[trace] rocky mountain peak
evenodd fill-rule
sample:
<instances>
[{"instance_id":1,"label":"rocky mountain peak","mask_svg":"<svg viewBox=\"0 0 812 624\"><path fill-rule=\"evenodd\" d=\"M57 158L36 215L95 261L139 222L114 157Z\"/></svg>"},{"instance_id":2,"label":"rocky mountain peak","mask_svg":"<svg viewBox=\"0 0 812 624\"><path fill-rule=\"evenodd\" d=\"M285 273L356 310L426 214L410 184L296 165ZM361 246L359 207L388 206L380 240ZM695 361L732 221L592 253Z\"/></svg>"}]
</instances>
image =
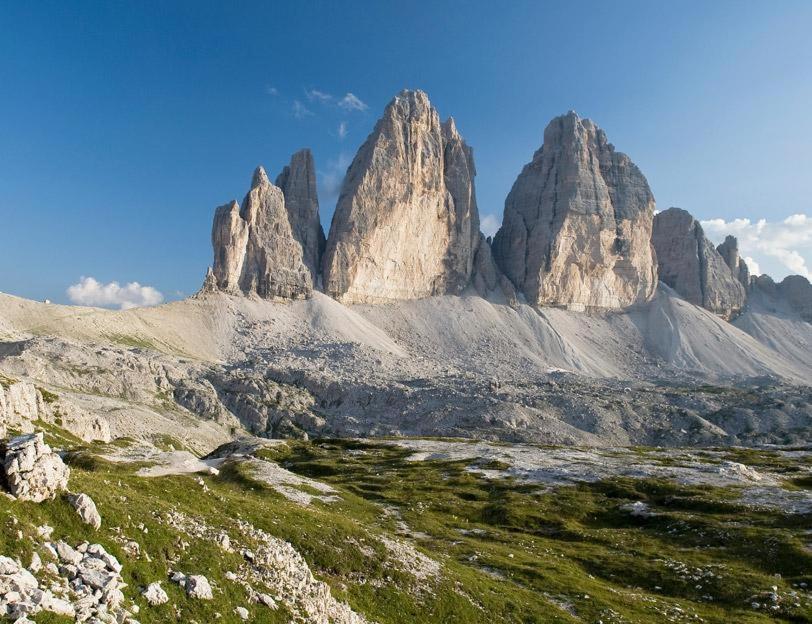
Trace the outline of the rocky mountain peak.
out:
<instances>
[{"instance_id":1,"label":"rocky mountain peak","mask_svg":"<svg viewBox=\"0 0 812 624\"><path fill-rule=\"evenodd\" d=\"M703 307L727 319L736 316L744 306L746 295L745 289L724 258L706 237L700 224L685 210L673 207L655 215L652 239L656 252L660 279L690 302ZM729 255L733 254L733 240L723 250Z\"/></svg>"},{"instance_id":2,"label":"rocky mountain peak","mask_svg":"<svg viewBox=\"0 0 812 624\"><path fill-rule=\"evenodd\" d=\"M533 305L551 304L577 308L619 308L649 300L656 286L656 262L650 243L654 198L643 175L626 155L615 151L603 131L592 122L571 111L552 120L545 130L543 144L520 174L506 200L503 224L494 239L493 250L497 264Z\"/></svg>"},{"instance_id":3,"label":"rocky mountain peak","mask_svg":"<svg viewBox=\"0 0 812 624\"><path fill-rule=\"evenodd\" d=\"M321 257L325 246L325 236L320 220L314 160L310 149L302 149L292 155L289 165L285 166L278 176L275 183L284 193L285 203L294 237L302 245L304 263L308 267L314 284L316 283L320 270Z\"/></svg>"},{"instance_id":4,"label":"rocky mountain peak","mask_svg":"<svg viewBox=\"0 0 812 624\"><path fill-rule=\"evenodd\" d=\"M425 92L404 90L393 99L354 159L347 173L330 229L323 264L325 292L345 302L379 302L461 292L469 283L479 235L479 220L475 197L473 156L451 120L442 125Z\"/></svg>"},{"instance_id":5,"label":"rocky mountain peak","mask_svg":"<svg viewBox=\"0 0 812 624\"><path fill-rule=\"evenodd\" d=\"M738 242L735 236L727 235L723 243L717 246L717 251L722 257L734 275L740 282L746 290L750 284L750 276L749 269L746 263L739 255Z\"/></svg>"},{"instance_id":6,"label":"rocky mountain peak","mask_svg":"<svg viewBox=\"0 0 812 624\"><path fill-rule=\"evenodd\" d=\"M212 243L215 257L212 271L216 285L221 290L232 293L255 294L264 298L298 298L311 296L313 277L304 262L302 246L293 233L282 190L270 182L263 167L259 166L253 174L251 188L240 206L235 200L216 209L212 231ZM212 281L208 276L204 289L210 289Z\"/></svg>"}]
</instances>

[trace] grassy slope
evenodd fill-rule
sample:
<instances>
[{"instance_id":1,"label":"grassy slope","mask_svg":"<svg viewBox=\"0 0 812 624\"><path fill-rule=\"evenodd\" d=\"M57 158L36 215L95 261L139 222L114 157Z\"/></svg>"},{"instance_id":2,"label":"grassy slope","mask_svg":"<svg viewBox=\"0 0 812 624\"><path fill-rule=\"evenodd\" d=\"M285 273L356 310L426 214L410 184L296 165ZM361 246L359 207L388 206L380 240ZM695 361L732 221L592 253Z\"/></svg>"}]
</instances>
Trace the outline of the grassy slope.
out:
<instances>
[{"instance_id":1,"label":"grassy slope","mask_svg":"<svg viewBox=\"0 0 812 624\"><path fill-rule=\"evenodd\" d=\"M466 471L462 462L408 462L402 449L344 441L316 443L293 442L261 453L295 471L333 484L342 494L342 502L301 507L251 479L238 465L227 465L218 477L204 476L208 493L190 475L146 479L134 476L135 465L114 465L81 452L72 457L71 489L92 495L105 521L98 533L81 523L64 498L37 505L0 499L0 552L29 560L34 541L16 537L19 529L28 539L43 522L55 527L54 539L99 541L124 563L125 594L141 605L140 622L197 621L237 622L233 607L248 606L255 622L285 622L290 614L247 604L243 588L226 580L225 573L241 565L239 553L226 553L210 541L192 539L165 525L161 516L177 510L240 537L233 525L238 517L292 543L304 556L316 574L331 585L334 595L378 622L523 622L697 622L722 622L812 621L809 595L800 598L800 608L782 598L781 610L767 612L750 607L751 598L776 586L785 598L793 583L812 582L812 557L802 544L803 532L810 527L810 518L745 510L732 502L729 490L676 486L666 482L621 480L561 488L554 492L505 480L491 481ZM444 565L441 580L420 583L394 566L376 536L396 532L398 517L383 507L394 508L412 531L423 534L418 547ZM165 577L169 568L206 575L217 587L213 602L191 601ZM149 608L139 594L140 587L159 579L170 596L170 604ZM645 500L660 514L653 518L634 518L619 509L623 502ZM151 559L127 557L116 539L119 534L137 541ZM64 620L39 616L37 622L59 622ZM77 442L64 437L60 442L69 446Z\"/></svg>"}]
</instances>

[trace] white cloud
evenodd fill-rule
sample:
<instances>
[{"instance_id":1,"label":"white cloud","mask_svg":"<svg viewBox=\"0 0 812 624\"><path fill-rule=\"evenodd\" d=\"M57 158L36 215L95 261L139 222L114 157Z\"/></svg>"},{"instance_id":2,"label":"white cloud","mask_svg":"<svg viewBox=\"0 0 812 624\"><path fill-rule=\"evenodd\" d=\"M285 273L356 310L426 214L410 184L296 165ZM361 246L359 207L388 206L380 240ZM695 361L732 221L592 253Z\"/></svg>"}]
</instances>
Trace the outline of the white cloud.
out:
<instances>
[{"instance_id":1,"label":"white cloud","mask_svg":"<svg viewBox=\"0 0 812 624\"><path fill-rule=\"evenodd\" d=\"M348 92L338 103L340 107L348 111L364 111L368 109L368 105L362 101L352 93Z\"/></svg>"},{"instance_id":2,"label":"white cloud","mask_svg":"<svg viewBox=\"0 0 812 624\"><path fill-rule=\"evenodd\" d=\"M303 119L314 114L307 107L298 100L293 100L292 110L293 116L297 119Z\"/></svg>"},{"instance_id":3,"label":"white cloud","mask_svg":"<svg viewBox=\"0 0 812 624\"><path fill-rule=\"evenodd\" d=\"M352 157L349 153L341 152L338 157L327 161L327 166L324 171L320 171L318 177L321 185L320 194L320 203L327 205L334 203L337 199L341 189L347 169L352 161Z\"/></svg>"},{"instance_id":4,"label":"white cloud","mask_svg":"<svg viewBox=\"0 0 812 624\"><path fill-rule=\"evenodd\" d=\"M305 93L309 101L316 101L325 104L330 102L333 100L333 96L327 93L315 89L305 90Z\"/></svg>"},{"instance_id":5,"label":"white cloud","mask_svg":"<svg viewBox=\"0 0 812 624\"><path fill-rule=\"evenodd\" d=\"M267 87L266 85L266 93L269 95L273 96L277 96L279 93L278 89L272 86L268 85Z\"/></svg>"},{"instance_id":6,"label":"white cloud","mask_svg":"<svg viewBox=\"0 0 812 624\"><path fill-rule=\"evenodd\" d=\"M486 214L481 218L480 223L480 228L483 234L487 237L495 235L500 226L500 222L495 216L490 214Z\"/></svg>"},{"instance_id":7,"label":"white cloud","mask_svg":"<svg viewBox=\"0 0 812 624\"><path fill-rule=\"evenodd\" d=\"M340 121L339 125L337 130L339 139L343 140L347 136L348 132L347 121Z\"/></svg>"},{"instance_id":8,"label":"white cloud","mask_svg":"<svg viewBox=\"0 0 812 624\"><path fill-rule=\"evenodd\" d=\"M67 290L68 299L73 303L79 305L110 307L118 307L123 310L136 307L149 306L160 304L164 298L161 292L150 286L143 286L137 282L131 282L122 287L119 283L114 281L106 284L102 284L92 277L82 276L79 282L70 286Z\"/></svg>"},{"instance_id":9,"label":"white cloud","mask_svg":"<svg viewBox=\"0 0 812 624\"><path fill-rule=\"evenodd\" d=\"M751 275L761 275L762 273L760 266L753 258L749 256L745 256L743 259L748 268Z\"/></svg>"},{"instance_id":10,"label":"white cloud","mask_svg":"<svg viewBox=\"0 0 812 624\"><path fill-rule=\"evenodd\" d=\"M769 222L763 218L753 223L750 219L735 219L729 222L722 219L700 221L708 237L716 242L721 242L727 234L731 234L737 237L741 254L749 264L754 263L756 270L750 270L756 274L760 273L760 266L773 268L778 274L772 276L779 280L791 272L812 279L809 264L812 259L812 217L802 214L794 214L781 221Z\"/></svg>"}]
</instances>

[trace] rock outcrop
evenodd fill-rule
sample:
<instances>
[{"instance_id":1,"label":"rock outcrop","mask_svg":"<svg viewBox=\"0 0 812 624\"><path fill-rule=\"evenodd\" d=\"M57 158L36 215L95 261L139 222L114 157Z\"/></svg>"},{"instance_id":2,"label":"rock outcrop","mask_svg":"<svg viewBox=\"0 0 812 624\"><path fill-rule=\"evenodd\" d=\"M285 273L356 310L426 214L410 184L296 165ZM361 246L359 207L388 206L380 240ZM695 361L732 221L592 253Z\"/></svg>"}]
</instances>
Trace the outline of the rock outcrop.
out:
<instances>
[{"instance_id":1,"label":"rock outcrop","mask_svg":"<svg viewBox=\"0 0 812 624\"><path fill-rule=\"evenodd\" d=\"M750 276L749 269L745 261L739 256L738 243L736 237L728 234L722 244L718 245L716 249L730 269L733 274L739 281L745 289L745 291L749 288L750 282Z\"/></svg>"},{"instance_id":2,"label":"rock outcrop","mask_svg":"<svg viewBox=\"0 0 812 624\"><path fill-rule=\"evenodd\" d=\"M69 495L68 500L71 505L76 511L84 523L88 524L97 530L101 527L102 520L95 504L91 497L83 493L73 495Z\"/></svg>"},{"instance_id":3,"label":"rock outcrop","mask_svg":"<svg viewBox=\"0 0 812 624\"><path fill-rule=\"evenodd\" d=\"M441 125L438 114L423 91L402 91L393 99L354 159L347 173L332 222L323 261L324 292L346 303L366 302L370 303L419 298L462 291L469 284L479 235L479 222L474 189L475 170L471 151L459 134L452 119Z\"/></svg>"},{"instance_id":4,"label":"rock outcrop","mask_svg":"<svg viewBox=\"0 0 812 624\"><path fill-rule=\"evenodd\" d=\"M263 298L272 299L276 298L289 299L309 297L312 293L313 283L310 271L304 261L302 246L294 235L282 190L270 182L263 168L258 166L254 174L251 187L240 208L235 200L216 209L212 231L212 243L214 250L214 261L212 272L218 289L232 293L255 294ZM212 282L207 276L207 285Z\"/></svg>"},{"instance_id":5,"label":"rock outcrop","mask_svg":"<svg viewBox=\"0 0 812 624\"><path fill-rule=\"evenodd\" d=\"M58 492L66 490L70 471L57 454L53 453L51 449L44 441L42 432L15 437L3 444L0 448L5 484L11 494L22 500L40 502L54 497Z\"/></svg>"},{"instance_id":6,"label":"rock outcrop","mask_svg":"<svg viewBox=\"0 0 812 624\"><path fill-rule=\"evenodd\" d=\"M807 278L799 275L791 275L784 278L781 282L777 283L768 275L760 275L752 278L752 288L768 298L773 300L773 304L779 307L786 306L795 312L805 321L812 323L812 285Z\"/></svg>"},{"instance_id":7,"label":"rock outcrop","mask_svg":"<svg viewBox=\"0 0 812 624\"><path fill-rule=\"evenodd\" d=\"M687 211L677 208L670 208L655 216L652 237L658 263L659 278L688 301L696 305L701 306L727 319L731 319L740 312L745 303L746 291L725 260L706 237L700 224Z\"/></svg>"},{"instance_id":8,"label":"rock outcrop","mask_svg":"<svg viewBox=\"0 0 812 624\"><path fill-rule=\"evenodd\" d=\"M471 284L480 296L487 298L498 289L510 305L515 305L517 301L517 295L513 285L498 268L493 258L490 240L480 233L480 239L475 256Z\"/></svg>"},{"instance_id":9,"label":"rock outcrop","mask_svg":"<svg viewBox=\"0 0 812 624\"><path fill-rule=\"evenodd\" d=\"M519 175L506 200L503 224L493 240L494 256L499 267L533 305L561 305L576 309L595 308L620 308L647 301L656 288L656 261L650 244L654 199L644 176L626 155L615 151L602 130L589 120L571 112L553 120L545 130L543 144Z\"/></svg>"},{"instance_id":10,"label":"rock outcrop","mask_svg":"<svg viewBox=\"0 0 812 624\"><path fill-rule=\"evenodd\" d=\"M320 264L326 241L320 220L314 160L309 149L302 149L292 155L290 164L284 167L274 183L282 190L293 235L302 247L303 261L311 273L311 280L316 284L320 269Z\"/></svg>"}]
</instances>

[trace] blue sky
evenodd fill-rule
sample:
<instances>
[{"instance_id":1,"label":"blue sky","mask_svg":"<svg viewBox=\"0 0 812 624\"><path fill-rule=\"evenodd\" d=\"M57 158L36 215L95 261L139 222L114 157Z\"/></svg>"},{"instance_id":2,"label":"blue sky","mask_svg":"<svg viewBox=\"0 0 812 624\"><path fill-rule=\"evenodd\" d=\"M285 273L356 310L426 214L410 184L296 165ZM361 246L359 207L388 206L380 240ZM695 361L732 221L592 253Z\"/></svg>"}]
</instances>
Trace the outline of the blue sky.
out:
<instances>
[{"instance_id":1,"label":"blue sky","mask_svg":"<svg viewBox=\"0 0 812 624\"><path fill-rule=\"evenodd\" d=\"M425 89L443 118L452 115L475 153L480 211L490 225L501 219L504 198L519 171L538 147L549 119L572 108L601 125L617 148L629 154L647 176L661 209L677 204L709 222L706 229L716 239L731 230L747 241L745 252L767 273L808 272L812 257L812 3L806 2L313 2L299 0L288 4L248 2L7 2L0 5L0 86L0 290L32 298L68 301L67 288L89 275L101 284L137 282L156 288L167 300L196 291L211 260L210 227L214 207L245 194L254 167L261 162L274 177L295 150L308 145L314 152L320 180L323 222L328 230L337 188L346 167L389 99L403 87Z\"/></svg>"}]
</instances>

